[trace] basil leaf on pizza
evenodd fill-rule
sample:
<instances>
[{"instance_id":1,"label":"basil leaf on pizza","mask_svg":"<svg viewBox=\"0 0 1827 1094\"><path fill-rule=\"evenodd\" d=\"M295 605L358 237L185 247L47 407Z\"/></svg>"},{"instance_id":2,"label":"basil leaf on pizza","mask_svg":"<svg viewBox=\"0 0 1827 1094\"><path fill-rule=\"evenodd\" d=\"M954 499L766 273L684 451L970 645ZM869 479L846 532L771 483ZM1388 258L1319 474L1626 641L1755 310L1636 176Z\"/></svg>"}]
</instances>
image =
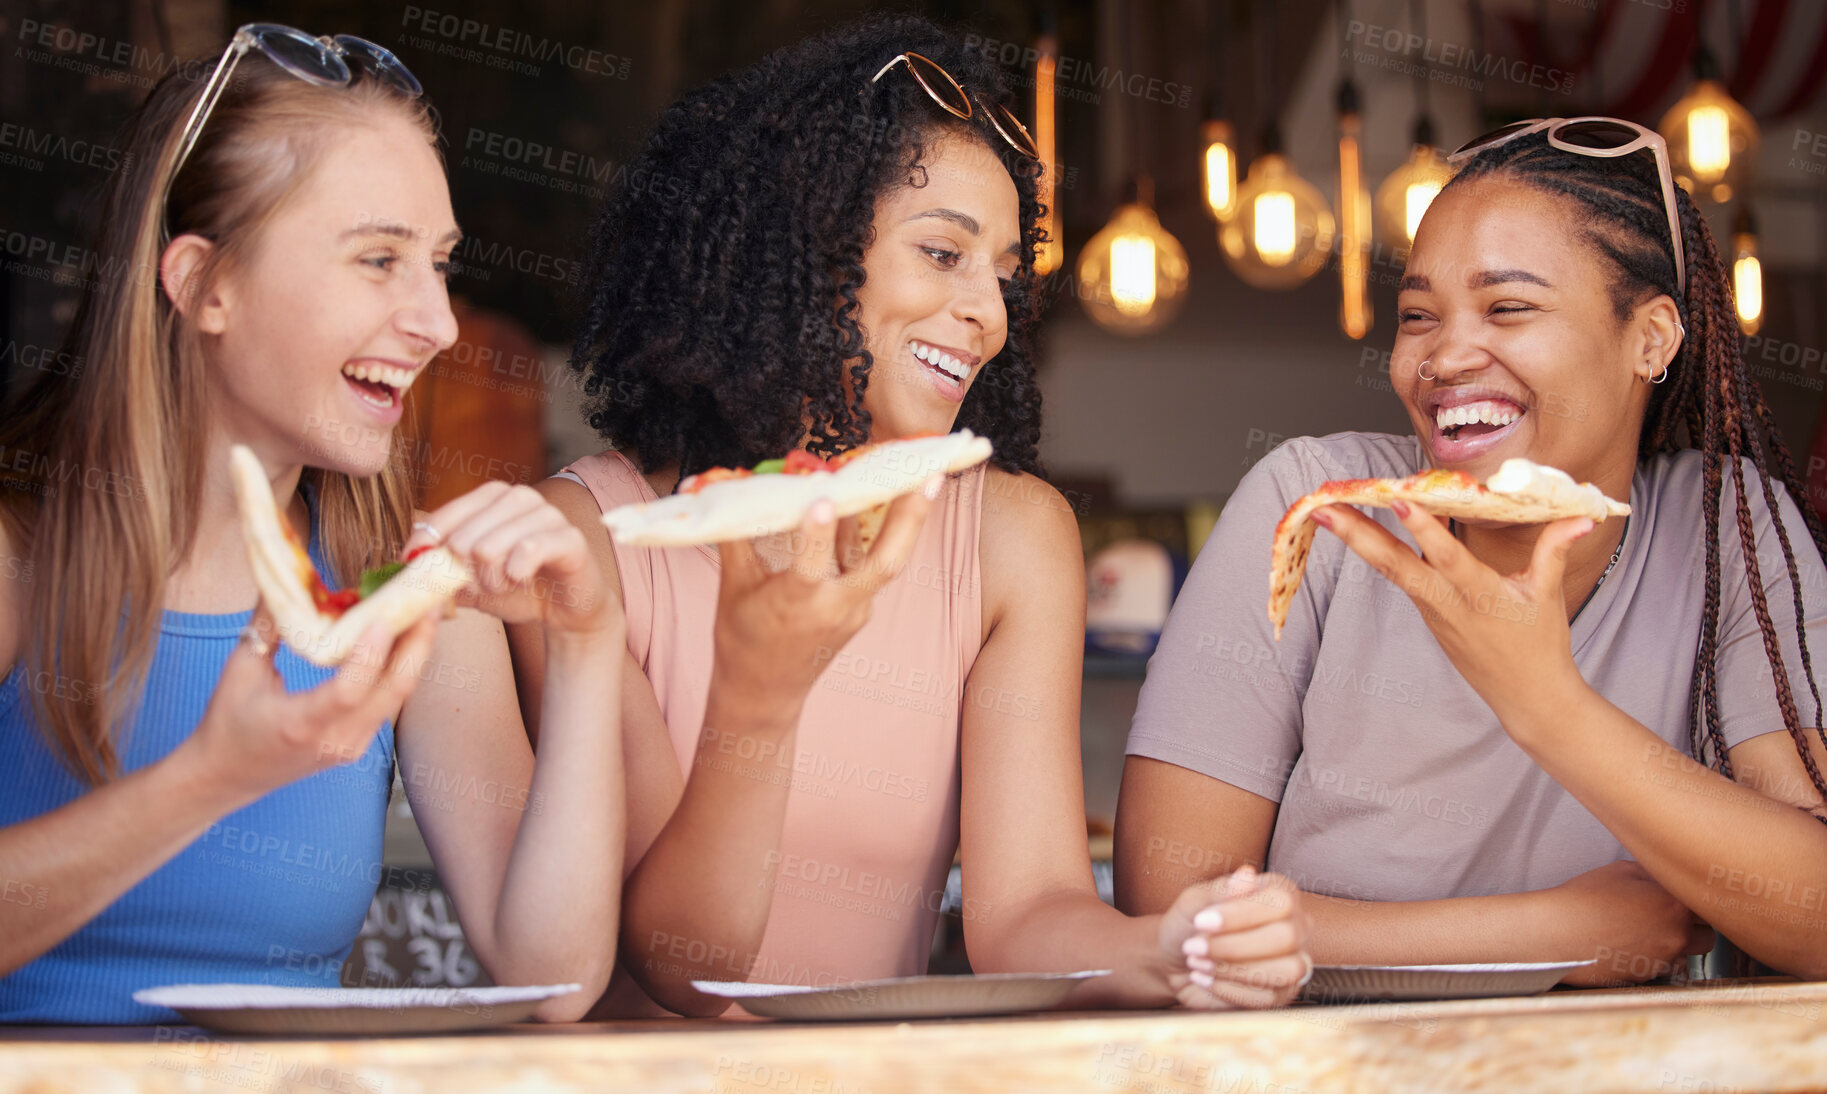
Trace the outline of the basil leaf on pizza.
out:
<instances>
[{"instance_id":1,"label":"basil leaf on pizza","mask_svg":"<svg viewBox=\"0 0 1827 1094\"><path fill-rule=\"evenodd\" d=\"M283 640L301 656L321 665L336 666L348 657L360 637L378 621L392 637L408 629L430 612L450 607L456 593L474 579L468 565L442 546L415 549L406 559L366 571L354 587L332 591L325 584L288 520L279 512L264 467L250 449L237 445L231 450L231 472L243 534L257 586Z\"/></svg>"}]
</instances>

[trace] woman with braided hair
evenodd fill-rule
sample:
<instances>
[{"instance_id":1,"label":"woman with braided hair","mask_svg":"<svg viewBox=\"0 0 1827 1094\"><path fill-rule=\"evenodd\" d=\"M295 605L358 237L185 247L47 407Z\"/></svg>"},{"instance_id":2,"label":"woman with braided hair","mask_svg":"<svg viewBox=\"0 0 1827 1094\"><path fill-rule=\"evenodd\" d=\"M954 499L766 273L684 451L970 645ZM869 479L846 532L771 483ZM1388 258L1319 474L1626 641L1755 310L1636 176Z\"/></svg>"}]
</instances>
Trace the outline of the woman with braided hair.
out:
<instances>
[{"instance_id":1,"label":"woman with braided hair","mask_svg":"<svg viewBox=\"0 0 1827 1094\"><path fill-rule=\"evenodd\" d=\"M1184 886L1152 916L1126 918L1098 900L1086 848L1077 728L1085 591L1078 533L1067 502L1035 475L1040 399L1033 374L1035 247L1042 238L1033 144L1010 113L997 67L923 19L872 18L798 44L687 95L664 113L624 192L605 211L593 240L588 310L574 360L594 394L591 421L611 447L539 487L584 530L630 618L622 673L630 796L622 970L600 1013L721 1013L729 1001L696 991L693 979L831 985L924 972L954 851L962 852L965 941L976 972L1114 971L1077 989L1072 1006L1264 1006L1288 1001L1308 970L1298 896L1284 880L1248 871ZM991 439L995 466L974 468L898 501L867 552L853 524L812 510L794 565L770 574L747 541L707 547L641 548L610 539L601 511L669 494L681 478L717 465L744 467L803 448L820 454L965 426ZM540 638L511 632L524 700L540 696ZM774 611L717 612L734 589ZM1225 949L1227 966L1188 969L1188 953Z\"/></svg>"},{"instance_id":2,"label":"woman with braided hair","mask_svg":"<svg viewBox=\"0 0 1827 1094\"><path fill-rule=\"evenodd\" d=\"M1556 119L1508 126L1461 149L1464 166L1424 217L1401 284L1391 376L1416 435L1344 434L1290 441L1259 463L1240 484L1188 580L1149 672L1129 743L1117 838L1118 904L1135 913L1162 904L1158 847L1191 847L1213 870L1267 864L1310 895L1316 961L1373 964L1598 959L1567 981L1587 984L1654 979L1714 945L1714 930L1756 961L1803 978L1827 978L1827 741L1810 654L1827 634L1826 542L1768 408L1743 363L1728 275L1701 214L1670 179L1665 146L1650 130L1612 119ZM1632 503L1629 518L1526 526L1442 521L1399 502L1394 511L1326 507L1304 582L1279 645L1270 636L1261 582L1232 576L1265 571L1271 528L1289 504L1324 481L1457 468L1482 479L1513 455L1560 468ZM1246 683L1214 663L1215 638L1259 651L1280 670Z\"/></svg>"}]
</instances>

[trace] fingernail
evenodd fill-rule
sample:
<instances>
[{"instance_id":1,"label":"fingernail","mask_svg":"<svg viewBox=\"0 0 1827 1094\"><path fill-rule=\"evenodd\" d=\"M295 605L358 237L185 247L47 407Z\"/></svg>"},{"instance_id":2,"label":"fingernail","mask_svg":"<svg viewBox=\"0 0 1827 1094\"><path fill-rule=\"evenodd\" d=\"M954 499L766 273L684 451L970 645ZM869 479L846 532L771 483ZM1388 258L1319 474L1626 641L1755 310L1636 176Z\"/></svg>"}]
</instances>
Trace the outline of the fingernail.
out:
<instances>
[{"instance_id":1,"label":"fingernail","mask_svg":"<svg viewBox=\"0 0 1827 1094\"><path fill-rule=\"evenodd\" d=\"M1333 519L1330 513L1322 509L1315 511L1312 515L1314 521L1321 526L1329 529L1333 527Z\"/></svg>"},{"instance_id":2,"label":"fingernail","mask_svg":"<svg viewBox=\"0 0 1827 1094\"><path fill-rule=\"evenodd\" d=\"M1197 929L1207 932L1215 932L1221 930L1223 925L1223 918L1221 912L1215 908L1205 908L1195 915L1193 922ZM1197 940L1201 943L1200 953L1208 952L1205 940L1201 938Z\"/></svg>"},{"instance_id":3,"label":"fingernail","mask_svg":"<svg viewBox=\"0 0 1827 1094\"><path fill-rule=\"evenodd\" d=\"M1192 970L1188 975L1190 980L1195 984L1201 987L1209 989L1213 986L1214 982L1212 974L1196 970Z\"/></svg>"},{"instance_id":4,"label":"fingernail","mask_svg":"<svg viewBox=\"0 0 1827 1094\"><path fill-rule=\"evenodd\" d=\"M815 524L824 524L832 522L835 518L834 504L828 499L822 498L812 504L810 515Z\"/></svg>"},{"instance_id":5,"label":"fingernail","mask_svg":"<svg viewBox=\"0 0 1827 1094\"><path fill-rule=\"evenodd\" d=\"M1203 956L1208 954L1209 948L1206 938L1196 935L1186 939L1182 944L1182 953L1189 956Z\"/></svg>"},{"instance_id":6,"label":"fingernail","mask_svg":"<svg viewBox=\"0 0 1827 1094\"><path fill-rule=\"evenodd\" d=\"M1394 499L1391 504L1391 507L1398 517L1406 519L1410 514L1410 507L1406 501L1399 499Z\"/></svg>"},{"instance_id":7,"label":"fingernail","mask_svg":"<svg viewBox=\"0 0 1827 1094\"><path fill-rule=\"evenodd\" d=\"M933 500L937 498L943 486L943 476L936 474L929 477L922 486L922 495L929 500Z\"/></svg>"}]
</instances>

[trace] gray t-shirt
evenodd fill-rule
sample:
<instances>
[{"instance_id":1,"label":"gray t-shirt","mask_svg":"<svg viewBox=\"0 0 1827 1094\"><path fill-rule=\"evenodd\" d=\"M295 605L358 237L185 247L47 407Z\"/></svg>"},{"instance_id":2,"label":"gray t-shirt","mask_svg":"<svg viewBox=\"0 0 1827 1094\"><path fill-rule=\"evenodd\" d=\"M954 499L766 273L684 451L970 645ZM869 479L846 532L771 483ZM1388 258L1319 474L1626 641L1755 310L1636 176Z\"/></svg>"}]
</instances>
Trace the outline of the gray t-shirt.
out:
<instances>
[{"instance_id":1,"label":"gray t-shirt","mask_svg":"<svg viewBox=\"0 0 1827 1094\"><path fill-rule=\"evenodd\" d=\"M1605 827L1510 740L1492 712L1447 660L1410 599L1322 529L1278 644L1266 615L1273 528L1289 506L1327 480L1410 475L1426 467L1420 443L1412 436L1347 433L1289 440L1259 462L1239 484L1188 576L1147 671L1126 751L1183 766L1280 803L1267 863L1308 891L1364 900L1417 900L1539 890L1629 855ZM1619 562L1570 628L1574 656L1583 675L1602 695L1685 754L1689 739L1689 693L1703 607L1705 563L1701 453L1688 451L1649 460L1632 480L1631 516ZM1729 745L1783 728L1770 667L1746 585L1728 464L1722 490L1720 639L1717 654L1722 731ZM1761 574L1804 725L1817 717L1796 646L1792 586L1760 490L1746 463ZM1796 507L1778 483L1778 496L1802 581L1810 653L1820 665L1827 649L1827 575ZM1371 508L1370 514L1410 547L1414 541L1389 510Z\"/></svg>"}]
</instances>

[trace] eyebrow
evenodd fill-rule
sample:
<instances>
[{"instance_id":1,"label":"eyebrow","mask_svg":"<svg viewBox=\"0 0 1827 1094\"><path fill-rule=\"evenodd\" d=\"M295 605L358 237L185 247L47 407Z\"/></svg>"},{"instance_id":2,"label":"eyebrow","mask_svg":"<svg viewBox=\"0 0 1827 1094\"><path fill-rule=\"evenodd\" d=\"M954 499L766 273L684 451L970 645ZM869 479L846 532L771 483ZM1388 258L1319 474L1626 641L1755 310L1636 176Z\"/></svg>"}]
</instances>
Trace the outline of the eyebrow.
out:
<instances>
[{"instance_id":1,"label":"eyebrow","mask_svg":"<svg viewBox=\"0 0 1827 1094\"><path fill-rule=\"evenodd\" d=\"M1504 269L1474 273L1468 279L1468 287L1477 289L1518 282L1534 284L1547 288L1554 288L1552 284L1540 276L1521 269ZM1428 292L1432 290L1431 281L1425 276L1416 274L1404 275L1399 285L1399 291L1413 291Z\"/></svg>"},{"instance_id":2,"label":"eyebrow","mask_svg":"<svg viewBox=\"0 0 1827 1094\"><path fill-rule=\"evenodd\" d=\"M1508 283L1520 282L1538 285L1545 288L1554 288L1552 284L1540 276L1521 269L1503 269L1475 273L1468 280L1468 286L1475 289L1489 287Z\"/></svg>"},{"instance_id":3,"label":"eyebrow","mask_svg":"<svg viewBox=\"0 0 1827 1094\"><path fill-rule=\"evenodd\" d=\"M974 236L981 234L981 226L975 218L963 212L948 208L935 208L914 215L908 218L908 222L925 218L936 218L956 224Z\"/></svg>"},{"instance_id":4,"label":"eyebrow","mask_svg":"<svg viewBox=\"0 0 1827 1094\"><path fill-rule=\"evenodd\" d=\"M409 241L419 238L419 233L404 224L392 223L372 223L345 230L338 240L346 240L363 236L379 235ZM438 245L454 244L462 239L463 233L459 228L453 228L438 240Z\"/></svg>"},{"instance_id":5,"label":"eyebrow","mask_svg":"<svg viewBox=\"0 0 1827 1094\"><path fill-rule=\"evenodd\" d=\"M907 218L907 222L928 218L940 219L957 225L975 237L981 234L981 225L975 218L966 213L950 208L934 208ZM1020 241L1009 244L1004 254L1020 256Z\"/></svg>"}]
</instances>

